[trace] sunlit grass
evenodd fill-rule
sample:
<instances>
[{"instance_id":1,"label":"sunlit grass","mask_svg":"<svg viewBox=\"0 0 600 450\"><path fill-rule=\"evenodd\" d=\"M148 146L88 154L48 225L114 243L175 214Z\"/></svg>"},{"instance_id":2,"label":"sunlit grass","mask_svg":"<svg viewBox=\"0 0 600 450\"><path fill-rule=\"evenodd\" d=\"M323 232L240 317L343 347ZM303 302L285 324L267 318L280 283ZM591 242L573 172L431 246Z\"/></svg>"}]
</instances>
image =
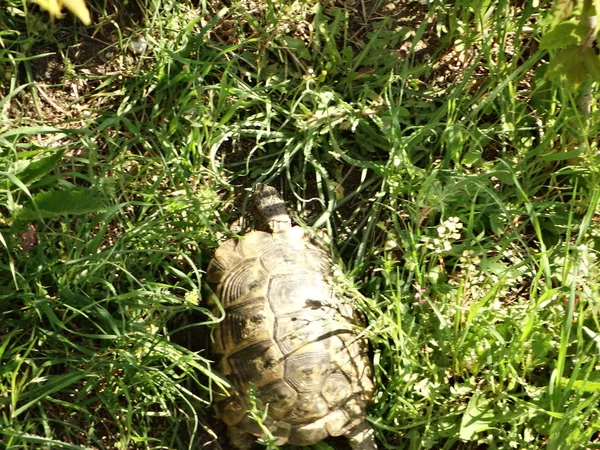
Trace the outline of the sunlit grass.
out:
<instances>
[{"instance_id":1,"label":"sunlit grass","mask_svg":"<svg viewBox=\"0 0 600 450\"><path fill-rule=\"evenodd\" d=\"M290 2L199 4L166 0L156 3L88 2L95 24L85 29L69 18L49 25L45 14L15 2L1 11L0 73L5 81L0 100L0 439L5 448L198 448L225 434L211 407L212 397L225 383L213 369L209 350L210 324L220 319L208 307L210 293L202 276L216 244L239 231L249 187L262 180L282 189L296 221L327 229L332 250L343 259L349 285L361 289L360 305L368 316L378 390L370 415L383 448L441 448L555 449L596 448L599 444L598 389L599 203L598 117L578 110L580 94L561 80L543 77L548 56L536 46L548 11L526 5L520 10L505 1L483 8L472 2L456 2L451 11L440 2L402 4L402 12L386 6L371 15L368 2L351 5ZM129 44L143 36L149 47L137 55ZM596 86L592 86L592 110L596 110Z\"/></svg>"}]
</instances>

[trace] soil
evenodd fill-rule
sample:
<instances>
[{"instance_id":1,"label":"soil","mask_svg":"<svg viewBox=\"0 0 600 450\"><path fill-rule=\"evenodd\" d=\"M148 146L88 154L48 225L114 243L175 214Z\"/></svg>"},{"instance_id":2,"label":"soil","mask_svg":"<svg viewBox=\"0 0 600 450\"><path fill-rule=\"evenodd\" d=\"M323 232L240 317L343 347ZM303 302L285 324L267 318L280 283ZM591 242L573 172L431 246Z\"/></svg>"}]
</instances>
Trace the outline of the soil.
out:
<instances>
[{"instance_id":1,"label":"soil","mask_svg":"<svg viewBox=\"0 0 600 450\"><path fill-rule=\"evenodd\" d=\"M119 32L129 39L140 22L144 22L144 14L136 1L127 2L127 9L121 9L112 1L106 6L114 9L108 13L111 20L82 29L75 35L65 21L57 23L57 30L53 36L54 43L35 47L29 56L41 56L30 61L32 81L36 82L35 95L30 95L30 90L25 90L11 102L8 117L20 121L38 121L45 124L59 124L63 127L74 128L80 126L100 111L114 108L114 97L109 95L97 95L104 77L111 76L119 78L134 76L139 65L151 65L151 57L133 54L130 47L124 54L119 51L117 39ZM342 2L338 0L333 3L325 2L324 7L347 6L349 15L349 40L360 49L368 42L367 34L373 30L374 24L388 17L394 21L394 26L407 27L416 30L424 20L429 22L424 36L418 44L416 50L417 57L425 59L434 54L439 43L434 31L433 22L427 16L427 7L416 1L386 1L378 6L380 2L372 0ZM239 12L233 9L219 22L209 37L222 42L232 43L244 36L244 21ZM290 18L290 25L282 24L283 31L303 39L308 39L309 34L306 30L311 19L309 12L303 11ZM265 8L265 3L249 0L244 0L245 12L260 18ZM411 38L402 43L397 50L400 57L407 55L411 45ZM22 84L28 81L27 67L22 63L19 68L19 77ZM218 0L212 0L212 8L215 13L229 3ZM114 26L119 23L119 30Z\"/></svg>"}]
</instances>

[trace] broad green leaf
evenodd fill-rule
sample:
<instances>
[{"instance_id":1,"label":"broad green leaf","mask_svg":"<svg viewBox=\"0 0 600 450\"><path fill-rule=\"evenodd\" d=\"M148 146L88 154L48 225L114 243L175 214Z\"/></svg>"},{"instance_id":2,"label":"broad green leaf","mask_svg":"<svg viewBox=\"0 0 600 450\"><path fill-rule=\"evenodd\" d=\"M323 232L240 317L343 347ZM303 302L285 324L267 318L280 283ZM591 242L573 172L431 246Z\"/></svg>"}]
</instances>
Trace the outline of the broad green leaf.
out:
<instances>
[{"instance_id":1,"label":"broad green leaf","mask_svg":"<svg viewBox=\"0 0 600 450\"><path fill-rule=\"evenodd\" d=\"M71 385L86 377L86 373L82 371L78 371L51 377L39 388L34 390L31 395L36 395L34 399L28 402L17 409L11 414L11 418L13 419L17 417L22 413L31 407L39 404L40 400L50 397L55 393L66 387Z\"/></svg>"},{"instance_id":2,"label":"broad green leaf","mask_svg":"<svg viewBox=\"0 0 600 450\"><path fill-rule=\"evenodd\" d=\"M44 157L36 159L21 161L26 163L23 168L16 173L17 176L23 184L28 185L38 180L51 171L56 165L64 153L63 151L58 151Z\"/></svg>"},{"instance_id":3,"label":"broad green leaf","mask_svg":"<svg viewBox=\"0 0 600 450\"><path fill-rule=\"evenodd\" d=\"M478 163L480 163L482 160L481 156L481 152L476 150L471 150L467 152L462 156L462 163L468 165L472 165Z\"/></svg>"},{"instance_id":4,"label":"broad green leaf","mask_svg":"<svg viewBox=\"0 0 600 450\"><path fill-rule=\"evenodd\" d=\"M585 326L583 328L584 330L588 335L596 344L598 350L600 350L600 334L596 332Z\"/></svg>"},{"instance_id":5,"label":"broad green leaf","mask_svg":"<svg viewBox=\"0 0 600 450\"><path fill-rule=\"evenodd\" d=\"M467 441L472 440L476 433L489 429L490 425L494 418L493 412L489 405L490 401L480 394L476 393L471 398L467 407L467 409L462 418L459 435L461 439Z\"/></svg>"},{"instance_id":6,"label":"broad green leaf","mask_svg":"<svg viewBox=\"0 0 600 450\"><path fill-rule=\"evenodd\" d=\"M593 9L592 0L582 0L584 1L579 0L579 6L581 10L581 16L584 17L588 17L593 14Z\"/></svg>"},{"instance_id":7,"label":"broad green leaf","mask_svg":"<svg viewBox=\"0 0 600 450\"><path fill-rule=\"evenodd\" d=\"M2 430L4 435L19 439L23 442L27 442L30 448L50 448L64 450L81 450L82 446L72 444L59 440L52 439L42 436L17 431L12 428L6 428ZM36 447L33 447L35 443Z\"/></svg>"},{"instance_id":8,"label":"broad green leaf","mask_svg":"<svg viewBox=\"0 0 600 450\"><path fill-rule=\"evenodd\" d=\"M545 74L546 77L554 77L566 74L566 67L572 63L577 58L576 54L580 51L577 45L573 45L560 51L553 57L551 59Z\"/></svg>"},{"instance_id":9,"label":"broad green leaf","mask_svg":"<svg viewBox=\"0 0 600 450\"><path fill-rule=\"evenodd\" d=\"M558 25L546 33L545 33L540 42L540 48L549 50L561 48L576 44L580 39L574 34L578 24L574 22L563 22Z\"/></svg>"},{"instance_id":10,"label":"broad green leaf","mask_svg":"<svg viewBox=\"0 0 600 450\"><path fill-rule=\"evenodd\" d=\"M600 82L600 60L593 48L582 48L582 54L583 64L585 68L587 73L591 76L594 81Z\"/></svg>"},{"instance_id":11,"label":"broad green leaf","mask_svg":"<svg viewBox=\"0 0 600 450\"><path fill-rule=\"evenodd\" d=\"M490 227L496 236L502 236L504 233L504 227L505 225L500 214L492 214L488 216L489 218Z\"/></svg>"},{"instance_id":12,"label":"broad green leaf","mask_svg":"<svg viewBox=\"0 0 600 450\"><path fill-rule=\"evenodd\" d=\"M600 382L591 381L587 380L575 380L572 384L572 389L579 392L598 393L600 392ZM564 387L568 386L571 380L567 378L561 378L561 385Z\"/></svg>"},{"instance_id":13,"label":"broad green leaf","mask_svg":"<svg viewBox=\"0 0 600 450\"><path fill-rule=\"evenodd\" d=\"M396 113L398 117L407 118L405 117L410 117L410 115L411 115L409 110L403 107L396 107L395 109L395 113Z\"/></svg>"},{"instance_id":14,"label":"broad green leaf","mask_svg":"<svg viewBox=\"0 0 600 450\"><path fill-rule=\"evenodd\" d=\"M554 5L552 27L557 25L564 20L571 16L573 10L576 5L576 0L556 0Z\"/></svg>"},{"instance_id":15,"label":"broad green leaf","mask_svg":"<svg viewBox=\"0 0 600 450\"><path fill-rule=\"evenodd\" d=\"M578 148L567 152L554 152L544 155L540 157L540 161L557 161L568 160L580 156L584 150L583 146L582 148Z\"/></svg>"},{"instance_id":16,"label":"broad green leaf","mask_svg":"<svg viewBox=\"0 0 600 450\"><path fill-rule=\"evenodd\" d=\"M64 130L49 126L27 126L21 127L11 128L4 132L0 134L0 139L5 139L9 137L16 136L20 138L21 136L26 135L44 134L51 133L60 133Z\"/></svg>"},{"instance_id":17,"label":"broad green leaf","mask_svg":"<svg viewBox=\"0 0 600 450\"><path fill-rule=\"evenodd\" d=\"M100 212L105 210L104 198L95 190L83 188L70 188L72 189L50 190L36 194L32 199L19 213L17 218L23 220L32 220L38 218L49 218L64 215L78 215L93 212Z\"/></svg>"},{"instance_id":18,"label":"broad green leaf","mask_svg":"<svg viewBox=\"0 0 600 450\"><path fill-rule=\"evenodd\" d=\"M293 50L294 53L299 57L305 59L310 60L311 58L310 52L308 50L304 41L300 39L294 38L289 36L285 36L284 39L289 49Z\"/></svg>"},{"instance_id":19,"label":"broad green leaf","mask_svg":"<svg viewBox=\"0 0 600 450\"><path fill-rule=\"evenodd\" d=\"M497 177L501 182L510 185L514 185L514 178L512 173L507 170L504 170L500 169L495 171L494 171L493 175Z\"/></svg>"},{"instance_id":20,"label":"broad green leaf","mask_svg":"<svg viewBox=\"0 0 600 450\"><path fill-rule=\"evenodd\" d=\"M574 45L562 50L553 57L546 72L546 77L556 77L561 75L565 75L572 86L577 87L585 81L588 75L584 62L583 57L585 49L577 45Z\"/></svg>"},{"instance_id":21,"label":"broad green leaf","mask_svg":"<svg viewBox=\"0 0 600 450\"><path fill-rule=\"evenodd\" d=\"M567 67L566 75L569 82L574 88L577 88L583 84L586 80L588 74L583 65L581 60L579 60L571 66Z\"/></svg>"}]
</instances>

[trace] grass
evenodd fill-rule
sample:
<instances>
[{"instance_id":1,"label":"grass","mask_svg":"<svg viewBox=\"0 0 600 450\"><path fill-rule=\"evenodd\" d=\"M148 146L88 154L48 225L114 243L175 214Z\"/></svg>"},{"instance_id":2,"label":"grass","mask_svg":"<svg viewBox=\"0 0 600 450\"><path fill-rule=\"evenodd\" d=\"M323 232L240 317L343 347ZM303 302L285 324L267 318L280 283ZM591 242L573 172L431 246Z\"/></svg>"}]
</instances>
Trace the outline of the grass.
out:
<instances>
[{"instance_id":1,"label":"grass","mask_svg":"<svg viewBox=\"0 0 600 450\"><path fill-rule=\"evenodd\" d=\"M264 180L282 189L297 221L327 229L332 249L344 262L348 280L363 293L360 303L368 317L378 391L368 419L375 425L382 448L415 449L585 449L600 448L599 226L600 170L596 84L573 89L563 79L543 77L550 56L536 46L548 22L549 6L533 7L530 3L458 1L449 9L442 2L385 4L381 2L333 3L235 0L229 4L164 0L152 2L90 2L94 23L85 28L69 17L53 24L31 4L10 0L0 11L0 205L0 442L4 448L185 449L208 445L225 432L211 409L212 396L227 384L213 370L208 348L210 325L220 319L207 307L210 294L203 277L213 250L223 239L243 230L244 205L251 185ZM592 113L588 118L577 103L588 88L592 94ZM133 54L129 44L143 36L149 45L144 54Z\"/></svg>"}]
</instances>

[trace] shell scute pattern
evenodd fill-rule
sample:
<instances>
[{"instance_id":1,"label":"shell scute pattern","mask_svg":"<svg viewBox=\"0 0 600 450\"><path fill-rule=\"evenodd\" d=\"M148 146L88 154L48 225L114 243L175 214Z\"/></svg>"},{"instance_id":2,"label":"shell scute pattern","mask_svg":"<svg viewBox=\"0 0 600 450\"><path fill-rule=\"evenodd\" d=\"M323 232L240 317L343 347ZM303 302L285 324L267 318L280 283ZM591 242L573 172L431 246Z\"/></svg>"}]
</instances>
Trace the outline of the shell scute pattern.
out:
<instances>
[{"instance_id":1,"label":"shell scute pattern","mask_svg":"<svg viewBox=\"0 0 600 450\"><path fill-rule=\"evenodd\" d=\"M273 344L273 340L265 340L246 347L224 358L222 369L223 374L231 378L236 380L236 385L242 386L246 386L251 383L257 387L270 381L276 379L283 378L284 371L281 362L284 356L277 346Z\"/></svg>"},{"instance_id":2,"label":"shell scute pattern","mask_svg":"<svg viewBox=\"0 0 600 450\"><path fill-rule=\"evenodd\" d=\"M256 258L249 258L247 259L235 261L224 280L220 285L217 291L218 298L227 299L222 301L225 308L233 305L246 299L249 293L253 293L256 295L258 289L265 286L263 285L268 278L268 273L264 271Z\"/></svg>"},{"instance_id":3,"label":"shell scute pattern","mask_svg":"<svg viewBox=\"0 0 600 450\"><path fill-rule=\"evenodd\" d=\"M298 392L283 379L268 384L260 389L261 397L269 399L269 413L273 419L280 419L284 418L292 407L296 402L298 398Z\"/></svg>"},{"instance_id":4,"label":"shell scute pattern","mask_svg":"<svg viewBox=\"0 0 600 450\"><path fill-rule=\"evenodd\" d=\"M321 391L322 395L329 404L338 405L347 398L349 398L352 392L352 385L348 378L343 373L337 372L331 375L325 382Z\"/></svg>"},{"instance_id":5,"label":"shell scute pattern","mask_svg":"<svg viewBox=\"0 0 600 450\"><path fill-rule=\"evenodd\" d=\"M276 239L272 239L271 245L265 248L260 257L263 268L269 273L285 272L297 267L306 267L307 263L305 259L302 247L298 246L297 248L290 243L284 242L282 246Z\"/></svg>"},{"instance_id":6,"label":"shell scute pattern","mask_svg":"<svg viewBox=\"0 0 600 450\"><path fill-rule=\"evenodd\" d=\"M268 300L273 310L280 314L297 311L301 308L306 306L310 306L312 302L329 301L323 297L322 287L324 287L319 275L299 269L295 272L272 275L267 281L267 292Z\"/></svg>"},{"instance_id":7,"label":"shell scute pattern","mask_svg":"<svg viewBox=\"0 0 600 450\"><path fill-rule=\"evenodd\" d=\"M241 238L227 241L218 248L208 270L207 276L225 311L225 318L216 329L214 350L219 358L218 370L232 382L237 391L217 401L222 420L231 428L262 437L262 429L247 413L251 407L247 395L250 389L256 389L258 406L267 410L266 425L278 444L311 445L330 435L339 436L365 424L366 410L371 401L373 393L372 369L367 354L368 347L359 330L361 323L348 299L336 295L331 285L331 262L326 252L310 240L300 228L286 226L290 222L279 206L266 213L276 216L278 232L254 231ZM372 434L355 448L367 450L376 450ZM247 447L230 442L239 448Z\"/></svg>"},{"instance_id":8,"label":"shell scute pattern","mask_svg":"<svg viewBox=\"0 0 600 450\"><path fill-rule=\"evenodd\" d=\"M290 354L310 342L319 340L323 335L328 318L323 309L308 311L300 316L297 311L285 314L278 314L275 320L274 339L285 354ZM329 341L325 340L323 344L326 349L329 348ZM316 327L315 324L321 323L323 327Z\"/></svg>"},{"instance_id":9,"label":"shell scute pattern","mask_svg":"<svg viewBox=\"0 0 600 450\"><path fill-rule=\"evenodd\" d=\"M293 424L301 424L306 422L315 421L328 415L330 408L324 398L319 393L308 392L300 394L294 408L290 412L287 421Z\"/></svg>"},{"instance_id":10,"label":"shell scute pattern","mask_svg":"<svg viewBox=\"0 0 600 450\"><path fill-rule=\"evenodd\" d=\"M235 395L223 398L219 403L219 409L221 420L226 424L230 426L238 424L247 416L247 412L250 407L249 403L245 397L241 395Z\"/></svg>"},{"instance_id":11,"label":"shell scute pattern","mask_svg":"<svg viewBox=\"0 0 600 450\"><path fill-rule=\"evenodd\" d=\"M252 343L270 339L270 335L267 331L273 326L274 316L267 306L265 297L258 297L235 305L228 308L228 312L223 321L222 326L217 329L215 339L217 346L215 349L218 353L222 353L226 349L231 352L243 347L247 346Z\"/></svg>"},{"instance_id":12,"label":"shell scute pattern","mask_svg":"<svg viewBox=\"0 0 600 450\"><path fill-rule=\"evenodd\" d=\"M300 350L293 353L289 354L284 363L285 368L284 373L285 379L298 393L319 393L322 385L330 374L332 370L331 363L331 358L326 349L320 342L312 342Z\"/></svg>"}]
</instances>

